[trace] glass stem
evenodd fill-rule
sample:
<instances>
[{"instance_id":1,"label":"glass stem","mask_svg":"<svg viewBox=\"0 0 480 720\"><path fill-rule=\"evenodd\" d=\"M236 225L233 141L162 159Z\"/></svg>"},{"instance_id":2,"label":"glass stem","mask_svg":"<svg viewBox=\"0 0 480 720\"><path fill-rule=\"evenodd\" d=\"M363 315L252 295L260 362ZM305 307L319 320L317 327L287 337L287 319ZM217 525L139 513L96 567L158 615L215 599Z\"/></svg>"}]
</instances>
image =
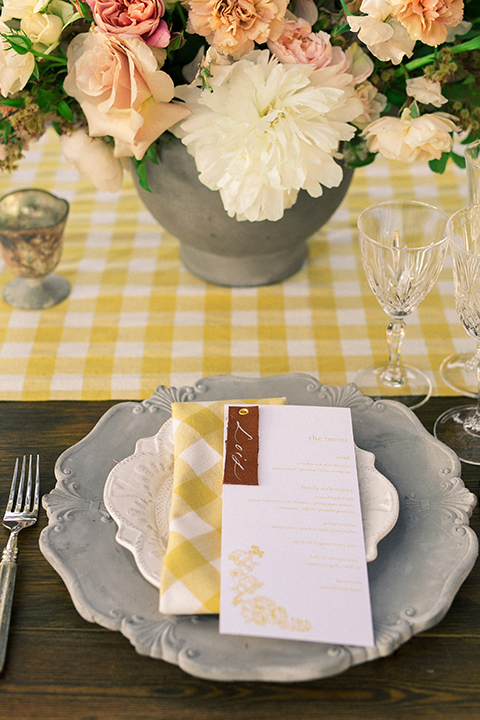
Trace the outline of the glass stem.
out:
<instances>
[{"instance_id":1,"label":"glass stem","mask_svg":"<svg viewBox=\"0 0 480 720\"><path fill-rule=\"evenodd\" d=\"M469 414L464 423L464 430L472 434L480 435L480 344L479 342L475 356L477 363L476 369L477 377L477 401L475 409Z\"/></svg>"},{"instance_id":2,"label":"glass stem","mask_svg":"<svg viewBox=\"0 0 480 720\"><path fill-rule=\"evenodd\" d=\"M389 353L388 368L381 374L381 379L386 385L393 386L400 386L404 384L404 375L401 369L401 350L402 344L405 334L405 322L402 320L392 320L387 327L387 341L389 349Z\"/></svg>"}]
</instances>

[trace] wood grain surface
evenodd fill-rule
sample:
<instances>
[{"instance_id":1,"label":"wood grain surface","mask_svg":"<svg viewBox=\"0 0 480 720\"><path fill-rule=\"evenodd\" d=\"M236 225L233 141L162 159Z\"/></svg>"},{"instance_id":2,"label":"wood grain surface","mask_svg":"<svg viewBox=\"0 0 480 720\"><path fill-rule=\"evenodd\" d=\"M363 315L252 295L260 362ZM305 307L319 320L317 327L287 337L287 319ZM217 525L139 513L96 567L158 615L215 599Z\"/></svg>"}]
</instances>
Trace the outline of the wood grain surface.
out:
<instances>
[{"instance_id":1,"label":"wood grain surface","mask_svg":"<svg viewBox=\"0 0 480 720\"><path fill-rule=\"evenodd\" d=\"M38 537L47 520L43 510L36 526L21 533L19 563L6 667L0 679L0 719L111 720L231 720L295 720L321 718L339 720L383 720L437 718L456 720L478 720L480 716L480 571L478 562L457 595L446 617L434 628L410 640L389 657L360 665L331 678L295 684L211 682L191 677L172 664L139 656L123 635L84 621L77 613L63 582L39 552ZM0 402L0 510L4 512L15 456L31 452L41 453L42 495L55 487L54 462L62 452L84 437L113 402ZM416 413L430 432L436 417L448 407L468 401L464 398L433 398ZM480 468L464 465L462 476L468 488L478 495ZM470 523L479 534L480 514L477 506ZM2 527L0 541L6 542L8 534Z\"/></svg>"}]
</instances>

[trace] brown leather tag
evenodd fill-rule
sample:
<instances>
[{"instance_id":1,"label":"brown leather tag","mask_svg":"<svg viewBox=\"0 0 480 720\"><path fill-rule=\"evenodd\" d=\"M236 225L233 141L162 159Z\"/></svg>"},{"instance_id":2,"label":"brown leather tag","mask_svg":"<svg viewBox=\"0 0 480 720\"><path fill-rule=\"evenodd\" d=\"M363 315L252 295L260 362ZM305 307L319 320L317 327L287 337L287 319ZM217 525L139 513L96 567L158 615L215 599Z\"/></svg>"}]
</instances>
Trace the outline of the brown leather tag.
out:
<instances>
[{"instance_id":1,"label":"brown leather tag","mask_svg":"<svg viewBox=\"0 0 480 720\"><path fill-rule=\"evenodd\" d=\"M254 405L230 407L228 411L227 430L225 446L225 453L224 484L258 485L258 461L259 439L259 407Z\"/></svg>"}]
</instances>

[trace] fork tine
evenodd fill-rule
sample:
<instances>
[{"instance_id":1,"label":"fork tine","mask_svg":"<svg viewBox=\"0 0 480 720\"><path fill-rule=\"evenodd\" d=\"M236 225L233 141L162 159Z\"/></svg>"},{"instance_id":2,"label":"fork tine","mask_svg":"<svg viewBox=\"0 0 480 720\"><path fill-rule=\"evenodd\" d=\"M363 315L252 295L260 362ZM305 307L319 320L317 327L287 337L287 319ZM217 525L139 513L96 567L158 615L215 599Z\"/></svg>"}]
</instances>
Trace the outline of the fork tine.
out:
<instances>
[{"instance_id":1,"label":"fork tine","mask_svg":"<svg viewBox=\"0 0 480 720\"><path fill-rule=\"evenodd\" d=\"M36 460L36 468L35 485L34 498L34 502L32 510L38 514L39 509L40 491L40 457L37 453Z\"/></svg>"},{"instance_id":2,"label":"fork tine","mask_svg":"<svg viewBox=\"0 0 480 720\"><path fill-rule=\"evenodd\" d=\"M8 501L6 509L8 513L13 511L13 505L15 497L16 486L18 473L19 459L17 457L15 464L14 472L11 487Z\"/></svg>"},{"instance_id":3,"label":"fork tine","mask_svg":"<svg viewBox=\"0 0 480 720\"><path fill-rule=\"evenodd\" d=\"M25 501L23 509L27 511L31 510L33 483L32 464L33 458L30 454L29 459L28 475L27 488L25 497Z\"/></svg>"},{"instance_id":4,"label":"fork tine","mask_svg":"<svg viewBox=\"0 0 480 720\"><path fill-rule=\"evenodd\" d=\"M22 468L20 477L20 481L18 489L16 506L15 507L15 512L21 512L23 508L23 498L25 481L26 469L26 456L23 456Z\"/></svg>"}]
</instances>

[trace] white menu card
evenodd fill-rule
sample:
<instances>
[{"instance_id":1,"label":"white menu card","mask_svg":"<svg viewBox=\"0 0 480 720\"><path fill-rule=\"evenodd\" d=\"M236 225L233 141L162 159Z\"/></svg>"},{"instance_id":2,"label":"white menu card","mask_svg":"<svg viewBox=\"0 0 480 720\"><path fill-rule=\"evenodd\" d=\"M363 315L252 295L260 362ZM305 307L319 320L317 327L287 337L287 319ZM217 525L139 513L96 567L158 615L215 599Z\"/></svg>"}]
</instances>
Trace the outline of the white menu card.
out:
<instances>
[{"instance_id":1,"label":"white menu card","mask_svg":"<svg viewBox=\"0 0 480 720\"><path fill-rule=\"evenodd\" d=\"M230 439L226 442L225 463L230 462L230 481L225 473L223 489L220 615L220 633L373 647L374 637L351 417L349 408L306 406L263 406L258 406L257 439L251 427L243 424L248 408L226 406L226 428L230 411ZM258 473L253 484L243 484L243 472L249 470L252 479L252 459L249 447L257 441Z\"/></svg>"}]
</instances>

